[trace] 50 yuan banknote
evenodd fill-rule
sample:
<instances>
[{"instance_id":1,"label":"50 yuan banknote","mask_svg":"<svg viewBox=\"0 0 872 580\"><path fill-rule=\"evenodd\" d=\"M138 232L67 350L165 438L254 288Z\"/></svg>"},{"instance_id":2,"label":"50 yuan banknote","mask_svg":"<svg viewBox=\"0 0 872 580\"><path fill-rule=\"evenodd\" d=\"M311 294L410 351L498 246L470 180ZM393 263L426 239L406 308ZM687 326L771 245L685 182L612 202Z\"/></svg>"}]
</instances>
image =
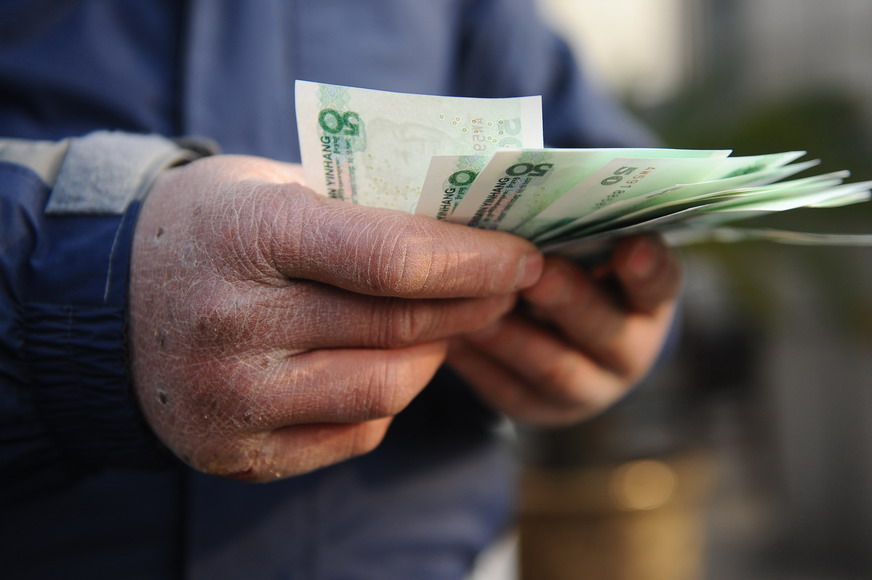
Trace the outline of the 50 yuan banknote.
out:
<instances>
[{"instance_id":1,"label":"50 yuan banknote","mask_svg":"<svg viewBox=\"0 0 872 580\"><path fill-rule=\"evenodd\" d=\"M301 153L307 185L322 194L368 206L414 211L432 155L448 154L489 155L500 149L542 147L542 117L540 96L499 99L465 98L398 93L301 81L296 82L296 107Z\"/></svg>"}]
</instances>

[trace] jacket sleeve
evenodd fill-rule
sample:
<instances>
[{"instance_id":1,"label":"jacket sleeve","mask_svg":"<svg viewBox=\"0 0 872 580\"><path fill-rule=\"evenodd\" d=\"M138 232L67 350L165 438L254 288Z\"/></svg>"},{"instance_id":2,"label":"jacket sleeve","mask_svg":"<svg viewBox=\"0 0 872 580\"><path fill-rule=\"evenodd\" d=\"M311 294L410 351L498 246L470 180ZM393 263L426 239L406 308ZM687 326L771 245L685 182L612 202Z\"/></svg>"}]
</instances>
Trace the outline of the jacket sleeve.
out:
<instances>
[{"instance_id":1,"label":"jacket sleeve","mask_svg":"<svg viewBox=\"0 0 872 580\"><path fill-rule=\"evenodd\" d=\"M0 139L0 373L0 497L8 503L62 489L87 474L107 468L154 468L168 464L169 457L147 428L131 391L126 361L125 326L128 269L134 225L141 200L156 175L165 168L186 162L201 154L162 137L102 132L58 143Z\"/></svg>"},{"instance_id":2,"label":"jacket sleeve","mask_svg":"<svg viewBox=\"0 0 872 580\"><path fill-rule=\"evenodd\" d=\"M536 11L537 3L530 0L468 0L463 21L465 25L458 91L468 96L491 96L512 97L522 95L543 95L545 145L551 147L630 147L657 146L658 139L608 95L603 92L575 59L568 45L545 24Z\"/></svg>"}]
</instances>

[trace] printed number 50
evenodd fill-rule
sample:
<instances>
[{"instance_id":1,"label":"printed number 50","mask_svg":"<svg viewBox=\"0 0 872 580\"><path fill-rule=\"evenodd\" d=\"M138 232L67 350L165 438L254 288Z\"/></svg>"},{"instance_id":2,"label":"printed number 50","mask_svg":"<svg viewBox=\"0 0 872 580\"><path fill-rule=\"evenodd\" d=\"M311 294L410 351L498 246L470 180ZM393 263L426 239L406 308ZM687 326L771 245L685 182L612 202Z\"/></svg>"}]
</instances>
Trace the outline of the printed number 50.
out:
<instances>
[{"instance_id":1,"label":"printed number 50","mask_svg":"<svg viewBox=\"0 0 872 580\"><path fill-rule=\"evenodd\" d=\"M532 177L542 177L553 167L554 163L541 163L537 164L529 163L517 163L506 169L506 174L513 177L523 176L526 175Z\"/></svg>"},{"instance_id":2,"label":"printed number 50","mask_svg":"<svg viewBox=\"0 0 872 580\"><path fill-rule=\"evenodd\" d=\"M601 181L601 185L608 186L615 185L623 180L624 176L628 176L636 171L637 167L622 166L613 172L613 175L606 178Z\"/></svg>"},{"instance_id":3,"label":"printed number 50","mask_svg":"<svg viewBox=\"0 0 872 580\"><path fill-rule=\"evenodd\" d=\"M360 118L358 114L352 111L341 113L333 109L324 109L320 111L318 119L319 124L325 132L336 135L341 133L350 136L357 136L360 132Z\"/></svg>"}]
</instances>

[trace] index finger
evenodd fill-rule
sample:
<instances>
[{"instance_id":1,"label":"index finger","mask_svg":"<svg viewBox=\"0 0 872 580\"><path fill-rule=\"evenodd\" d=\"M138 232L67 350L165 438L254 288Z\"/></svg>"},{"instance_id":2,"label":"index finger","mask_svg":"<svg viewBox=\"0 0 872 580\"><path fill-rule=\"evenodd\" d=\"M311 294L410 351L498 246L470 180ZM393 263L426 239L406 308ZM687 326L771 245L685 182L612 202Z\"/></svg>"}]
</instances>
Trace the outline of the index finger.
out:
<instances>
[{"instance_id":1,"label":"index finger","mask_svg":"<svg viewBox=\"0 0 872 580\"><path fill-rule=\"evenodd\" d=\"M299 185L286 184L269 188L273 199L266 206L275 209L269 223L267 255L276 269L286 277L314 280L356 292L373 295L412 298L477 297L509 293L531 286L542 273L542 255L533 245L519 237L506 233L481 230L396 211L365 207L322 197Z\"/></svg>"},{"instance_id":2,"label":"index finger","mask_svg":"<svg viewBox=\"0 0 872 580\"><path fill-rule=\"evenodd\" d=\"M621 239L616 246L613 255L613 265L614 273L620 281L624 297L629 306L638 312L651 313L661 306L674 300L679 293L681 281L681 267L679 262L660 237L652 235L644 235Z\"/></svg>"}]
</instances>

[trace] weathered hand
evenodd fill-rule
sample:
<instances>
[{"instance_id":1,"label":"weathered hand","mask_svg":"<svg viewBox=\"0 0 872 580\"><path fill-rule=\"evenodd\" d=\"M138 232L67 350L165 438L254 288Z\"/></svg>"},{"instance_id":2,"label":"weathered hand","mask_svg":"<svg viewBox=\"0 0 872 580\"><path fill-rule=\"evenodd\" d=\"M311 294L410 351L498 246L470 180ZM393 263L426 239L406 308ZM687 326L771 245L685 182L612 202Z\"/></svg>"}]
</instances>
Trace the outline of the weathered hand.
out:
<instances>
[{"instance_id":1,"label":"weathered hand","mask_svg":"<svg viewBox=\"0 0 872 580\"><path fill-rule=\"evenodd\" d=\"M134 387L147 419L160 439L183 460L199 470L251 480L266 480L300 473L368 451L380 442L391 418L424 387L445 357L448 337L485 328L513 308L519 289L532 285L542 273L542 256L528 243L512 235L477 230L402 213L363 207L320 197L301 185L300 167L251 157L217 156L169 171L158 179L143 206L135 235L131 276L130 334Z\"/></svg>"},{"instance_id":2,"label":"weathered hand","mask_svg":"<svg viewBox=\"0 0 872 580\"><path fill-rule=\"evenodd\" d=\"M660 350L670 325L681 278L678 260L655 236L638 236L618 242L608 269L608 280L602 280L583 271L564 259L548 257L542 277L534 286L523 291L524 307L482 330L453 341L448 361L477 388L483 397L493 405L519 421L538 424L557 424L573 422L596 414L616 401L649 370Z\"/></svg>"}]
</instances>

